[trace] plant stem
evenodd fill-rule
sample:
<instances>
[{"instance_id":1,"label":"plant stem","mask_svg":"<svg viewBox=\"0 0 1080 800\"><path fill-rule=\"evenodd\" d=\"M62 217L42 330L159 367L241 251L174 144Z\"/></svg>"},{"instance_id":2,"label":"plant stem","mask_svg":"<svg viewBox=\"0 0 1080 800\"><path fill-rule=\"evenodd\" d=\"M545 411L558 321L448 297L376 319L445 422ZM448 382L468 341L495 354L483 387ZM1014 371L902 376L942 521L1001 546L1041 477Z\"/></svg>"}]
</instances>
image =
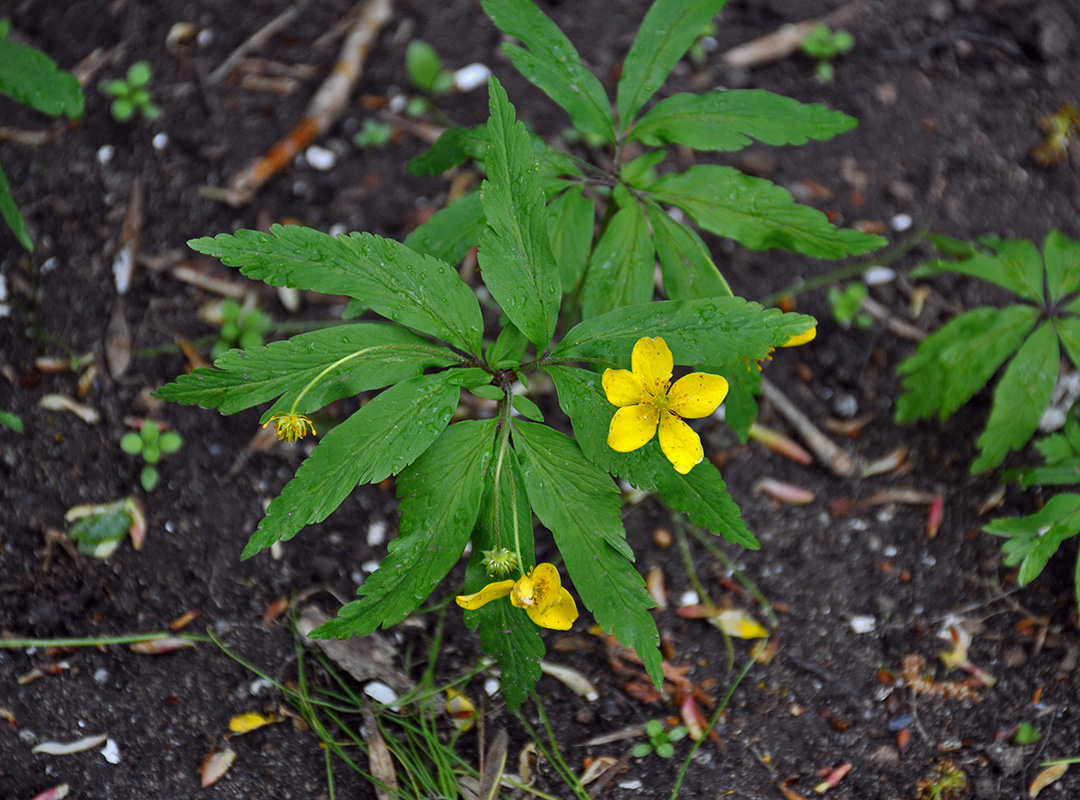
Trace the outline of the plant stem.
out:
<instances>
[{"instance_id":1,"label":"plant stem","mask_svg":"<svg viewBox=\"0 0 1080 800\"><path fill-rule=\"evenodd\" d=\"M0 649L18 649L48 647L92 647L122 644L128 644L170 638L177 638L195 642L214 642L212 637L195 634L166 631L157 631L143 634L126 634L114 636L96 637L52 638L22 638L0 639Z\"/></svg>"}]
</instances>

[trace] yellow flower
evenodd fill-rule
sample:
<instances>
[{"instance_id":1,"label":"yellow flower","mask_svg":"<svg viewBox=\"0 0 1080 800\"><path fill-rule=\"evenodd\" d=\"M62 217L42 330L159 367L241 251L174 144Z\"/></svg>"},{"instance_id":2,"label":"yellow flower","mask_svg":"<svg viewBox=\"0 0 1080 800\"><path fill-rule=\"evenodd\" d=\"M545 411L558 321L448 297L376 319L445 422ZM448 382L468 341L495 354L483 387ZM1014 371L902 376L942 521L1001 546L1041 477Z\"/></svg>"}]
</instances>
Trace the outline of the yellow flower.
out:
<instances>
[{"instance_id":1,"label":"yellow flower","mask_svg":"<svg viewBox=\"0 0 1080 800\"><path fill-rule=\"evenodd\" d=\"M275 424L275 432L279 440L294 442L306 436L308 426L314 436L316 432L313 425L306 416L289 413L279 413L273 415L262 427L264 428L272 422Z\"/></svg>"},{"instance_id":2,"label":"yellow flower","mask_svg":"<svg viewBox=\"0 0 1080 800\"><path fill-rule=\"evenodd\" d=\"M816 336L816 325L801 334L791 336L787 342L780 346L785 347L789 347L798 346L814 340Z\"/></svg>"},{"instance_id":3,"label":"yellow flower","mask_svg":"<svg viewBox=\"0 0 1080 800\"><path fill-rule=\"evenodd\" d=\"M607 369L601 379L608 401L619 408L610 424L607 445L619 452L630 452L643 446L651 440L659 427L659 440L662 451L680 475L687 473L705 457L699 436L683 419L708 417L722 403L728 393L728 382L724 377L703 373L692 373L681 378L672 385L673 356L663 339L643 337L634 346L632 354L632 371Z\"/></svg>"},{"instance_id":4,"label":"yellow flower","mask_svg":"<svg viewBox=\"0 0 1080 800\"><path fill-rule=\"evenodd\" d=\"M568 630L579 615L574 599L566 589L562 587L557 569L551 563L540 563L517 580L510 579L489 584L477 593L455 597L457 604L468 610L475 610L491 601L509 595L514 607L524 608L532 621L541 627L559 630Z\"/></svg>"}]
</instances>

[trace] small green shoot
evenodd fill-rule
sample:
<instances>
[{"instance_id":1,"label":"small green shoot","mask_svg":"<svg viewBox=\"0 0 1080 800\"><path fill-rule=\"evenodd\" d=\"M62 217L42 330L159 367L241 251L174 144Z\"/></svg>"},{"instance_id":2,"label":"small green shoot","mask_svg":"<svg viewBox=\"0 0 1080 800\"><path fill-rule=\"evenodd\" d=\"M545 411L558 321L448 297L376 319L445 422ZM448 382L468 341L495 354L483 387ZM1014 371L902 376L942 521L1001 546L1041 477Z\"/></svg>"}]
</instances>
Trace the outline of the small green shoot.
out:
<instances>
[{"instance_id":1,"label":"small green shoot","mask_svg":"<svg viewBox=\"0 0 1080 800\"><path fill-rule=\"evenodd\" d=\"M154 122L161 117L161 109L153 102L150 86L152 75L152 69L148 61L138 61L130 66L124 79L115 79L101 82L99 86L100 91L112 99L110 113L115 121L125 123L131 121L138 112L147 122Z\"/></svg>"},{"instance_id":2,"label":"small green shoot","mask_svg":"<svg viewBox=\"0 0 1080 800\"><path fill-rule=\"evenodd\" d=\"M260 347L264 345L264 335L272 326L272 318L252 303L246 302L242 305L234 300L227 298L221 302L221 326L218 340L214 344L211 350L212 359L216 359L228 350L236 348L246 349Z\"/></svg>"},{"instance_id":3,"label":"small green shoot","mask_svg":"<svg viewBox=\"0 0 1080 800\"><path fill-rule=\"evenodd\" d=\"M70 525L68 536L84 554L102 559L112 555L125 537L130 536L134 549L140 550L145 539L146 525L145 515L140 502L135 497L128 497L121 500L103 504L86 504L73 507L66 512L65 519Z\"/></svg>"},{"instance_id":4,"label":"small green shoot","mask_svg":"<svg viewBox=\"0 0 1080 800\"><path fill-rule=\"evenodd\" d=\"M1042 740L1042 734L1029 722L1025 720L1020 723L1011 740L1015 744L1019 746L1034 744Z\"/></svg>"},{"instance_id":5,"label":"small green shoot","mask_svg":"<svg viewBox=\"0 0 1080 800\"><path fill-rule=\"evenodd\" d=\"M952 761L948 759L941 759L934 767L930 774L916 782L916 797L920 800L962 800L969 796L969 784L966 774Z\"/></svg>"},{"instance_id":6,"label":"small green shoot","mask_svg":"<svg viewBox=\"0 0 1080 800\"><path fill-rule=\"evenodd\" d=\"M20 416L8 411L0 410L0 425L6 427L19 434L24 433L24 424Z\"/></svg>"},{"instance_id":7,"label":"small green shoot","mask_svg":"<svg viewBox=\"0 0 1080 800\"><path fill-rule=\"evenodd\" d=\"M848 53L853 49L855 42L854 36L850 32L843 30L832 31L826 23L819 22L802 42L800 48L804 54L815 60L815 76L821 84L831 83L835 76L835 68L832 62L837 56Z\"/></svg>"},{"instance_id":8,"label":"small green shoot","mask_svg":"<svg viewBox=\"0 0 1080 800\"><path fill-rule=\"evenodd\" d=\"M353 144L360 149L379 149L389 144L393 138L394 128L387 124L374 119L368 118L364 122L361 128L353 137Z\"/></svg>"},{"instance_id":9,"label":"small green shoot","mask_svg":"<svg viewBox=\"0 0 1080 800\"><path fill-rule=\"evenodd\" d=\"M10 21L6 18L0 18L0 93L51 117L63 115L75 120L83 116L84 96L78 80L71 74L57 69L57 64L41 51L9 39ZM0 214L25 250L33 252L33 244L20 212L11 193L8 177L0 167Z\"/></svg>"},{"instance_id":10,"label":"small green shoot","mask_svg":"<svg viewBox=\"0 0 1080 800\"><path fill-rule=\"evenodd\" d=\"M897 401L896 421L903 422L939 415L942 423L972 398L1008 363L996 384L987 427L976 443L980 453L970 468L973 474L997 467L1009 452L1023 448L1035 433L1052 396L1065 356L1080 368L1080 242L1053 231L1047 237L1041 254L1033 242L985 237L973 246L943 237L930 237L939 249L953 257L933 260L916 269L912 275L923 277L949 272L985 280L1016 295L1012 304L1001 307L978 307L955 318L920 344L914 354L898 366L906 392Z\"/></svg>"},{"instance_id":11,"label":"small green shoot","mask_svg":"<svg viewBox=\"0 0 1080 800\"><path fill-rule=\"evenodd\" d=\"M420 40L411 40L406 51L406 68L410 79L415 87L428 95L437 96L446 94L454 89L453 73L446 69L437 51L430 45Z\"/></svg>"},{"instance_id":12,"label":"small green shoot","mask_svg":"<svg viewBox=\"0 0 1080 800\"><path fill-rule=\"evenodd\" d=\"M640 743L633 748L632 755L636 758L642 758L654 752L661 758L671 758L674 754L674 743L686 737L689 730L682 724L668 730L660 719L650 719L646 724L646 731L649 741Z\"/></svg>"},{"instance_id":13,"label":"small green shoot","mask_svg":"<svg viewBox=\"0 0 1080 800\"><path fill-rule=\"evenodd\" d=\"M830 287L827 296L834 320L844 328L850 328L853 324L860 328L869 328L873 323L872 318L861 310L862 303L868 295L868 288L863 282L850 283L846 288Z\"/></svg>"},{"instance_id":14,"label":"small green shoot","mask_svg":"<svg viewBox=\"0 0 1080 800\"><path fill-rule=\"evenodd\" d=\"M163 455L177 452L183 445L182 437L176 432L169 430L150 420L141 420L136 430L126 433L120 440L120 448L128 454L141 456L145 463L140 475L140 482L145 491L151 492L157 487L160 477L156 466Z\"/></svg>"}]
</instances>

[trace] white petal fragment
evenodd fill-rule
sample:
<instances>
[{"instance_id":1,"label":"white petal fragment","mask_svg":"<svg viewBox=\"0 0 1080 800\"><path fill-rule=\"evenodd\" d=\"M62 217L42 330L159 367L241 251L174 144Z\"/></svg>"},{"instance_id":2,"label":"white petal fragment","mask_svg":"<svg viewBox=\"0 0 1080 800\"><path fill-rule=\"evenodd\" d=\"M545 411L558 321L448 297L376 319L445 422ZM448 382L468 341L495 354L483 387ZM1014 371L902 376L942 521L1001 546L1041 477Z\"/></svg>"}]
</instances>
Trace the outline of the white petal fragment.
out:
<instances>
[{"instance_id":1,"label":"white petal fragment","mask_svg":"<svg viewBox=\"0 0 1080 800\"><path fill-rule=\"evenodd\" d=\"M67 755L86 751L105 743L108 738L107 733L94 736L86 737L67 744L55 742L42 742L33 747L31 752L35 754L40 753L51 755Z\"/></svg>"}]
</instances>

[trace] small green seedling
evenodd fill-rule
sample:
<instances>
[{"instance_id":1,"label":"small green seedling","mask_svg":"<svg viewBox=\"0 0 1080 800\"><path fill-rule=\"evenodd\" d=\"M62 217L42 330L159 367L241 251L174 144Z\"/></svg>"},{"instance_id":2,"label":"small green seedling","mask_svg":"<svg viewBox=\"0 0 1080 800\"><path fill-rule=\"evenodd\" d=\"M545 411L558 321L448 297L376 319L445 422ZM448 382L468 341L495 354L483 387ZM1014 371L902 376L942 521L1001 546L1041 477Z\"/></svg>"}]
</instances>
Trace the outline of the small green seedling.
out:
<instances>
[{"instance_id":1,"label":"small green seedling","mask_svg":"<svg viewBox=\"0 0 1080 800\"><path fill-rule=\"evenodd\" d=\"M1029 722L1025 720L1020 723L1011 740L1016 745L1023 746L1037 743L1043 739L1042 734Z\"/></svg>"},{"instance_id":2,"label":"small green seedling","mask_svg":"<svg viewBox=\"0 0 1080 800\"><path fill-rule=\"evenodd\" d=\"M73 507L66 512L64 520L70 524L68 535L82 553L98 558L106 558L116 550L125 536L130 536L134 550L140 550L145 539L146 527L145 515L141 503L134 497L128 497L121 500L103 504L84 504Z\"/></svg>"},{"instance_id":3,"label":"small green seedling","mask_svg":"<svg viewBox=\"0 0 1080 800\"><path fill-rule=\"evenodd\" d=\"M24 424L21 417L11 412L0 410L0 425L8 428L21 435L24 431Z\"/></svg>"},{"instance_id":4,"label":"small green seedling","mask_svg":"<svg viewBox=\"0 0 1080 800\"><path fill-rule=\"evenodd\" d=\"M952 761L948 759L941 759L934 767L931 773L916 783L916 797L920 800L961 800L968 797L969 784L966 774Z\"/></svg>"},{"instance_id":5,"label":"small green seedling","mask_svg":"<svg viewBox=\"0 0 1080 800\"><path fill-rule=\"evenodd\" d=\"M365 120L360 130L353 136L353 144L360 149L376 149L384 147L391 142L394 134L394 128L387 124L370 118Z\"/></svg>"},{"instance_id":6,"label":"small green seedling","mask_svg":"<svg viewBox=\"0 0 1080 800\"><path fill-rule=\"evenodd\" d=\"M272 319L264 312L247 301L243 304L227 298L221 302L221 325L219 338L212 347L211 354L214 360L227 351L238 347L244 349L263 346L264 342L264 335L272 325Z\"/></svg>"},{"instance_id":7,"label":"small green seedling","mask_svg":"<svg viewBox=\"0 0 1080 800\"><path fill-rule=\"evenodd\" d=\"M853 49L855 42L854 36L850 32L843 30L832 31L826 23L818 23L800 46L802 52L816 61L815 68L815 76L821 84L831 83L835 76L835 69L832 62L837 56L848 53Z\"/></svg>"},{"instance_id":8,"label":"small green seedling","mask_svg":"<svg viewBox=\"0 0 1080 800\"><path fill-rule=\"evenodd\" d=\"M406 68L410 79L416 88L432 96L440 96L448 93L454 89L453 73L446 69L437 51L430 45L420 40L411 40L406 51Z\"/></svg>"},{"instance_id":9,"label":"small green seedling","mask_svg":"<svg viewBox=\"0 0 1080 800\"><path fill-rule=\"evenodd\" d=\"M110 112L115 121L123 123L129 122L138 112L148 122L156 121L161 115L161 109L153 101L149 85L152 78L152 69L148 61L140 61L131 65L125 79L116 79L102 82L99 87L102 92L113 99L110 108Z\"/></svg>"},{"instance_id":10,"label":"small green seedling","mask_svg":"<svg viewBox=\"0 0 1080 800\"><path fill-rule=\"evenodd\" d=\"M831 307L834 320L845 328L850 328L854 324L861 328L867 328L871 326L873 321L868 315L861 311L861 305L868 295L868 287L862 283L853 283L844 288L830 287L827 297Z\"/></svg>"},{"instance_id":11,"label":"small green seedling","mask_svg":"<svg viewBox=\"0 0 1080 800\"><path fill-rule=\"evenodd\" d=\"M163 455L176 452L182 447L183 441L180 435L174 431L166 430L161 425L150 420L142 420L138 424L137 430L126 433L120 441L120 448L130 455L141 455L145 463L140 475L140 481L145 491L150 492L157 487L160 477L156 466Z\"/></svg>"},{"instance_id":12,"label":"small green seedling","mask_svg":"<svg viewBox=\"0 0 1080 800\"><path fill-rule=\"evenodd\" d=\"M56 63L42 52L7 38L11 22L6 18L0 18L0 95L5 95L40 112L54 117L63 115L76 120L83 115L84 95L76 78L69 73L58 70ZM33 252L33 244L22 217L11 193L8 179L0 167L0 214L19 242L29 252Z\"/></svg>"},{"instance_id":13,"label":"small green seedling","mask_svg":"<svg viewBox=\"0 0 1080 800\"><path fill-rule=\"evenodd\" d=\"M661 758L671 758L674 754L674 748L673 743L686 737L688 730L685 725L679 725L671 729L666 729L663 722L658 719L651 719L646 724L646 733L649 738L649 742L641 742L633 748L632 755L636 758L642 758L654 752Z\"/></svg>"}]
</instances>

